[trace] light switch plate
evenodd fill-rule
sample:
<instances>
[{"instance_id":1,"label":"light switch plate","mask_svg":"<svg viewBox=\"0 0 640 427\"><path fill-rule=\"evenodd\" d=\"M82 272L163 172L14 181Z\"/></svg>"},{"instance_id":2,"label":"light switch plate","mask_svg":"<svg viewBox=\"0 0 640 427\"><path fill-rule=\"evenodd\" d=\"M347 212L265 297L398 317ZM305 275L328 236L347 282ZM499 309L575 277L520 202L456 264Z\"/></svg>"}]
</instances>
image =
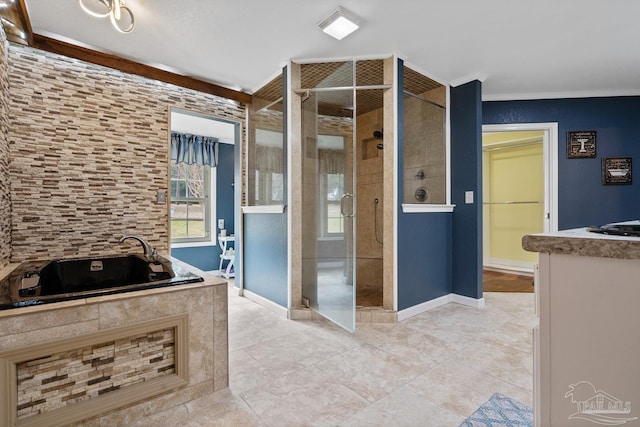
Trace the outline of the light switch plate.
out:
<instances>
[{"instance_id":1,"label":"light switch plate","mask_svg":"<svg viewBox=\"0 0 640 427\"><path fill-rule=\"evenodd\" d=\"M165 190L158 190L157 193L157 204L165 204L167 199L167 194Z\"/></svg>"},{"instance_id":2,"label":"light switch plate","mask_svg":"<svg viewBox=\"0 0 640 427\"><path fill-rule=\"evenodd\" d=\"M224 219L218 219L218 229L222 230L223 228L224 230Z\"/></svg>"},{"instance_id":3,"label":"light switch plate","mask_svg":"<svg viewBox=\"0 0 640 427\"><path fill-rule=\"evenodd\" d=\"M474 202L474 192L472 191L465 191L465 203L468 204L473 204Z\"/></svg>"}]
</instances>

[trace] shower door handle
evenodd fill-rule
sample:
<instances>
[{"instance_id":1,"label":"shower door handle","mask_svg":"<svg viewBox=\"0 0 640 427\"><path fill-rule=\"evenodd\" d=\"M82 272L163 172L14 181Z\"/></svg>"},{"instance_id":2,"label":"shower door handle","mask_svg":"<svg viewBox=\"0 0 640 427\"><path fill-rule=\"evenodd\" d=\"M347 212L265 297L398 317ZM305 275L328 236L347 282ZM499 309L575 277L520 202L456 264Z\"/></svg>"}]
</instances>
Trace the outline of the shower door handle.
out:
<instances>
[{"instance_id":1,"label":"shower door handle","mask_svg":"<svg viewBox=\"0 0 640 427\"><path fill-rule=\"evenodd\" d=\"M355 215L353 207L353 202L354 194L350 193L346 193L342 195L340 203L340 211L341 215L347 218L351 218L356 216ZM352 200L351 201L351 213L349 214L348 215L345 211L345 201L348 199Z\"/></svg>"}]
</instances>

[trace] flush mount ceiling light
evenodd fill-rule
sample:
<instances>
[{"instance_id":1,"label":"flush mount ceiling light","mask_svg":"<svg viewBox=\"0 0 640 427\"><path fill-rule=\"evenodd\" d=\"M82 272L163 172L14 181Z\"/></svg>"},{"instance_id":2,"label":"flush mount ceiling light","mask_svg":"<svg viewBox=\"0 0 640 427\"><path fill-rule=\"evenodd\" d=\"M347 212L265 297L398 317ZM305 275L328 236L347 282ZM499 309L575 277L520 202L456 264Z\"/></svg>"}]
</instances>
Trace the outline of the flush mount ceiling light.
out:
<instances>
[{"instance_id":1,"label":"flush mount ceiling light","mask_svg":"<svg viewBox=\"0 0 640 427\"><path fill-rule=\"evenodd\" d=\"M339 40L340 40L347 36L359 28L358 22L355 16L343 7L339 7L330 14L330 15L317 25L327 34Z\"/></svg>"},{"instance_id":2,"label":"flush mount ceiling light","mask_svg":"<svg viewBox=\"0 0 640 427\"><path fill-rule=\"evenodd\" d=\"M89 15L100 18L109 17L113 26L120 32L127 33L131 32L135 26L135 19L130 9L125 6L125 0L79 0L81 8Z\"/></svg>"}]
</instances>

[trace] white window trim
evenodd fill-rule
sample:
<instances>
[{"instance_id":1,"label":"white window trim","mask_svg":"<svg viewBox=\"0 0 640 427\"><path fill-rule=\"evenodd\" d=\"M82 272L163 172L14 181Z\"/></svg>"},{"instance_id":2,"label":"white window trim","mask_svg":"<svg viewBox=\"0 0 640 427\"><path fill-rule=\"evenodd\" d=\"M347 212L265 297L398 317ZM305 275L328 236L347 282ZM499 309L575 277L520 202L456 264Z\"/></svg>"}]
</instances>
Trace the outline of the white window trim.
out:
<instances>
[{"instance_id":1,"label":"white window trim","mask_svg":"<svg viewBox=\"0 0 640 427\"><path fill-rule=\"evenodd\" d=\"M177 248L206 246L217 245L217 239L216 198L216 183L217 167L209 167L209 192L205 196L205 209L209 216L209 219L205 218L205 230L208 224L208 235L202 238L182 238L176 239L171 237L170 246ZM169 220L171 223L171 211L169 208ZM176 199L170 196L170 203ZM173 167L173 162L171 162L169 167Z\"/></svg>"}]
</instances>

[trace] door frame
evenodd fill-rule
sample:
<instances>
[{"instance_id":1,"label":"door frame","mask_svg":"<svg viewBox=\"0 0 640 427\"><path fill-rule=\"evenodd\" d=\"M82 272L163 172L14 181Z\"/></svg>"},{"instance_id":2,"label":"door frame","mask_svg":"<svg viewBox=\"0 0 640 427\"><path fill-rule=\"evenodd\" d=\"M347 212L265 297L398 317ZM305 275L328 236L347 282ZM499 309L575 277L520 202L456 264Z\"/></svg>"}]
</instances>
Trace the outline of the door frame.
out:
<instances>
[{"instance_id":1,"label":"door frame","mask_svg":"<svg viewBox=\"0 0 640 427\"><path fill-rule=\"evenodd\" d=\"M543 141L544 185L545 193L545 215L543 223L544 225L544 232L553 232L558 231L558 122L544 122L538 123L488 124L482 125L482 133L489 132L539 131L544 132Z\"/></svg>"}]
</instances>

